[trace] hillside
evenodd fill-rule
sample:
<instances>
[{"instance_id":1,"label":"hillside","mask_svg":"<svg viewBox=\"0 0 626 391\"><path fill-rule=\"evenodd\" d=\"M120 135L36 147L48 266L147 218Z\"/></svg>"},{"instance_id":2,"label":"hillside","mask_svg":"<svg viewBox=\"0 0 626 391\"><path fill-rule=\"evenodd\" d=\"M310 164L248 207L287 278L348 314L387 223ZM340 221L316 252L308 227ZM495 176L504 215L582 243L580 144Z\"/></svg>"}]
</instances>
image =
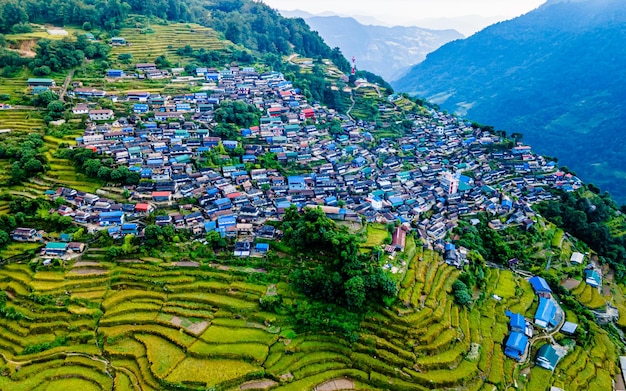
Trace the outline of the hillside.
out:
<instances>
[{"instance_id":1,"label":"hillside","mask_svg":"<svg viewBox=\"0 0 626 391\"><path fill-rule=\"evenodd\" d=\"M626 38L623 26L626 21L626 4L620 1L602 0L603 1L551 2L521 17L494 25L464 40L452 42L429 55L424 62L416 66L404 77L394 83L394 88L428 98L445 108L477 121L494 125L498 129L523 133L526 140L540 153L559 157L559 163L567 166L583 178L610 192L623 204L626 200L626 174L623 169L624 135L620 125L626 118L623 94L624 75L620 65L626 61L626 48L622 44Z\"/></svg>"},{"instance_id":2,"label":"hillside","mask_svg":"<svg viewBox=\"0 0 626 391\"><path fill-rule=\"evenodd\" d=\"M380 390L547 391L552 386L573 391L605 391L621 378L618 357L624 350L626 323L626 220L609 195L558 168L555 162L485 126L467 121L404 94L393 93L384 80L361 70L354 78L342 70L340 52L319 44L315 34L299 34L309 45L280 51L263 38L235 43L221 31L240 19L234 39L254 36L243 29L256 24L261 33L281 25L287 30L270 38L286 37L291 23L247 1L217 1L219 20L172 22L143 11L126 15L114 30L75 23L52 28L23 22L1 44L0 123L0 390L180 390L197 391L288 390L299 391ZM556 368L547 369L535 358L551 347L556 353ZM28 50L30 58L20 57L15 50Z\"/></svg>"},{"instance_id":3,"label":"hillside","mask_svg":"<svg viewBox=\"0 0 626 391\"><path fill-rule=\"evenodd\" d=\"M409 68L425 59L427 54L435 50L444 44L450 41L463 38L461 34L454 30L431 30L418 27L405 27L401 26L389 27L362 24L353 18L334 16L312 16L304 18L313 31L317 31L331 47L339 47L344 54L350 58L354 56L357 60L357 67L380 75L388 81L396 80L406 72Z\"/></svg>"}]
</instances>

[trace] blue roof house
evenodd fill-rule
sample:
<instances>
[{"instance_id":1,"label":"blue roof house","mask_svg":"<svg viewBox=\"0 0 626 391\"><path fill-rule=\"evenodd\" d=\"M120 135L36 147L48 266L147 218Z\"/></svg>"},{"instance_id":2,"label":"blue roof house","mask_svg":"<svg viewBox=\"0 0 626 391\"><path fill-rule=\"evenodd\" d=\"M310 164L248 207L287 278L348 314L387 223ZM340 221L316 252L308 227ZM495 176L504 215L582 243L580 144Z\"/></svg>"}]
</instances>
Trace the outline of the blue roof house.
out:
<instances>
[{"instance_id":1,"label":"blue roof house","mask_svg":"<svg viewBox=\"0 0 626 391\"><path fill-rule=\"evenodd\" d=\"M589 285L595 288L599 287L602 283L602 280L600 276L596 271L592 269L587 269L589 270L585 270L585 282Z\"/></svg>"},{"instance_id":2,"label":"blue roof house","mask_svg":"<svg viewBox=\"0 0 626 391\"><path fill-rule=\"evenodd\" d=\"M526 325L526 321L523 315L507 311L506 314L510 319L509 327L511 332L514 332L525 333Z\"/></svg>"},{"instance_id":3,"label":"blue roof house","mask_svg":"<svg viewBox=\"0 0 626 391\"><path fill-rule=\"evenodd\" d=\"M122 70L113 69L109 69L107 72L107 76L110 77L123 77L125 76L125 72Z\"/></svg>"},{"instance_id":4,"label":"blue roof house","mask_svg":"<svg viewBox=\"0 0 626 391\"><path fill-rule=\"evenodd\" d=\"M507 356L518 361L522 361L524 355L526 351L528 343L528 337L521 333L517 332L512 332L509 336L506 343L504 353Z\"/></svg>"},{"instance_id":5,"label":"blue roof house","mask_svg":"<svg viewBox=\"0 0 626 391\"><path fill-rule=\"evenodd\" d=\"M234 226L237 224L236 219L234 216L220 216L217 221L218 225L218 227L223 228Z\"/></svg>"},{"instance_id":6,"label":"blue roof house","mask_svg":"<svg viewBox=\"0 0 626 391\"><path fill-rule=\"evenodd\" d=\"M126 223L121 226L122 233L125 235L130 234L134 235L138 235L139 231L138 226L136 223Z\"/></svg>"},{"instance_id":7,"label":"blue roof house","mask_svg":"<svg viewBox=\"0 0 626 391\"><path fill-rule=\"evenodd\" d=\"M104 212L100 213L99 218L99 222L100 226L121 225L124 223L124 216L125 218L124 212L118 211L113 212Z\"/></svg>"},{"instance_id":8,"label":"blue roof house","mask_svg":"<svg viewBox=\"0 0 626 391\"><path fill-rule=\"evenodd\" d=\"M133 107L133 112L136 113L144 113L148 112L149 108L148 104L134 104Z\"/></svg>"},{"instance_id":9,"label":"blue roof house","mask_svg":"<svg viewBox=\"0 0 626 391\"><path fill-rule=\"evenodd\" d=\"M206 221L204 224L204 228L206 233L213 231L215 231L217 228L217 223L214 221Z\"/></svg>"},{"instance_id":10,"label":"blue roof house","mask_svg":"<svg viewBox=\"0 0 626 391\"><path fill-rule=\"evenodd\" d=\"M558 323L555 319L556 311L556 306L552 300L540 296L539 305L535 314L535 323L538 327L542 328L546 328L550 325L555 325Z\"/></svg>"},{"instance_id":11,"label":"blue roof house","mask_svg":"<svg viewBox=\"0 0 626 391\"><path fill-rule=\"evenodd\" d=\"M540 295L541 296L545 296L550 297L550 296L552 292L549 286L543 277L535 276L528 280L536 294Z\"/></svg>"},{"instance_id":12,"label":"blue roof house","mask_svg":"<svg viewBox=\"0 0 626 391\"><path fill-rule=\"evenodd\" d=\"M269 250L269 244L267 243L257 243L255 246L256 251L260 253L267 253Z\"/></svg>"},{"instance_id":13,"label":"blue roof house","mask_svg":"<svg viewBox=\"0 0 626 391\"><path fill-rule=\"evenodd\" d=\"M222 143L225 149L233 149L237 148L238 144L238 141L228 140L223 140Z\"/></svg>"},{"instance_id":14,"label":"blue roof house","mask_svg":"<svg viewBox=\"0 0 626 391\"><path fill-rule=\"evenodd\" d=\"M289 176L288 179L289 190L305 190L306 186L304 177L300 176Z\"/></svg>"}]
</instances>

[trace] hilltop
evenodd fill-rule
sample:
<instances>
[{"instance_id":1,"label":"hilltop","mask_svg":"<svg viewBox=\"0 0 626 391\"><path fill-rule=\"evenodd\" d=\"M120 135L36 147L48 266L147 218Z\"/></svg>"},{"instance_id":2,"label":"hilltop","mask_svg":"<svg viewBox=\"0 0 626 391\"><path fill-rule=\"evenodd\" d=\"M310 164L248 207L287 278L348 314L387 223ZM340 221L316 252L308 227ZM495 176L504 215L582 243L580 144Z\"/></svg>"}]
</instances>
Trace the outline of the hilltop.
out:
<instances>
[{"instance_id":1,"label":"hilltop","mask_svg":"<svg viewBox=\"0 0 626 391\"><path fill-rule=\"evenodd\" d=\"M311 44L321 51L309 58L296 46L284 54L255 42L229 40L211 21L178 23L147 15L129 13L114 30L81 24L47 27L28 24L29 31L7 35L3 67L11 81L2 85L9 97L0 109L0 134L0 374L0 389L239 390L387 389L542 390L552 386L574 390L607 390L620 377L618 358L624 347L621 329L626 329L624 246L626 220L611 199L519 140L437 109L435 105L393 92L382 78L363 72L347 75L335 50ZM268 17L266 26L290 25L268 10L248 15L258 4L219 1L221 20L241 18L243 27ZM35 58L20 60L11 52L28 40Z\"/></svg>"},{"instance_id":2,"label":"hilltop","mask_svg":"<svg viewBox=\"0 0 626 391\"><path fill-rule=\"evenodd\" d=\"M559 157L560 163L569 167L587 181L592 182L614 195L617 200L624 203L626 191L621 161L624 152L623 133L620 127L626 112L622 97L623 73L619 66L626 58L626 51L621 44L624 40L625 6L622 1L600 1L550 2L527 14L509 21L498 23L464 40L451 43L430 54L425 61L415 67L404 77L393 84L396 89L425 97L449 110L509 132L523 133L526 141L542 153Z\"/></svg>"}]
</instances>

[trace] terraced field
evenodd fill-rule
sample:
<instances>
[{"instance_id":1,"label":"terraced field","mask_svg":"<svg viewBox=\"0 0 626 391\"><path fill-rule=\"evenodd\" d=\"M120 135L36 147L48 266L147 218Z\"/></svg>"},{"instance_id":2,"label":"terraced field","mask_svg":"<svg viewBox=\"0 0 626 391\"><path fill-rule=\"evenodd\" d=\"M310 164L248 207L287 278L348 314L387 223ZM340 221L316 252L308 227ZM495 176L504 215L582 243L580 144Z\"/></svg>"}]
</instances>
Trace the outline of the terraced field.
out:
<instances>
[{"instance_id":1,"label":"terraced field","mask_svg":"<svg viewBox=\"0 0 626 391\"><path fill-rule=\"evenodd\" d=\"M0 110L0 129L11 129L13 134L26 134L32 132L41 132L45 126L41 114L37 111L22 109L24 110L16 110L13 109L9 110ZM7 80L11 81L12 79Z\"/></svg>"},{"instance_id":2,"label":"terraced field","mask_svg":"<svg viewBox=\"0 0 626 391\"><path fill-rule=\"evenodd\" d=\"M111 51L110 56L111 61L116 61L119 54L128 53L132 55L135 62L154 62L155 58L164 54L173 64L182 59L176 53L177 49L189 45L195 50L202 48L212 51L222 51L226 49L225 41L220 40L216 32L211 29L195 24L188 24L172 23L167 25L161 24L143 24L141 28L124 28L120 30L119 36L124 37L131 45L114 47Z\"/></svg>"},{"instance_id":3,"label":"terraced field","mask_svg":"<svg viewBox=\"0 0 626 391\"><path fill-rule=\"evenodd\" d=\"M309 390L333 380L350 389L422 390L451 387L470 390L507 389L517 377L519 370L511 360L504 358L501 347L507 333L505 308L531 315L534 297L526 281L506 271L489 270L487 294L497 293L503 300L486 299L470 311L457 308L448 292L459 271L444 264L436 253L419 250L401 283L400 302L395 306L370 312L363 322L359 340L352 344L332 334L296 334L288 318L260 310L259 300L268 287L248 281L251 273L226 268L185 268L162 262L147 261L107 262L103 251L95 249L63 271L34 272L26 265L10 264L0 270L0 288L8 293L7 305L25 317L18 321L0 318L0 338L1 366L0 389L27 390L74 386L87 389L146 390L173 389L252 389L268 387L278 390ZM608 389L611 376L616 371L614 355L603 331L597 330L597 342L591 350L577 348L563 361L554 377L550 372L533 370L529 379L534 384L540 378L552 383L574 384L573 390ZM275 286L279 294L290 300L298 298L285 283Z\"/></svg>"}]
</instances>

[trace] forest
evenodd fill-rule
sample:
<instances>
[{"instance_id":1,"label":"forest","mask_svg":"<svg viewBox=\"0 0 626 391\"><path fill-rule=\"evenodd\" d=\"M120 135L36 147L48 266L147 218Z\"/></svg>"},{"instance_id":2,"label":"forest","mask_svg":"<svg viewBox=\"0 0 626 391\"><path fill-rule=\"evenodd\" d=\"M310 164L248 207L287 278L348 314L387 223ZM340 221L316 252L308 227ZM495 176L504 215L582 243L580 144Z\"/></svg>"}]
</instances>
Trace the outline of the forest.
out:
<instances>
[{"instance_id":1,"label":"forest","mask_svg":"<svg viewBox=\"0 0 626 391\"><path fill-rule=\"evenodd\" d=\"M7 0L0 5L0 33L12 33L28 27L28 23L46 23L60 25L83 25L88 22L90 28L99 28L112 32L121 28L131 12L178 22L195 22L212 28L223 34L226 39L260 53L272 53L282 55L297 53L307 57L319 56L331 59L344 73L350 69L350 65L338 49L332 49L326 45L317 32L312 32L302 18L294 19L281 18L278 12L262 3L244 0L219 0L209 3L193 0L130 0L122 2L118 0L53 0L49 1L37 0Z\"/></svg>"}]
</instances>

